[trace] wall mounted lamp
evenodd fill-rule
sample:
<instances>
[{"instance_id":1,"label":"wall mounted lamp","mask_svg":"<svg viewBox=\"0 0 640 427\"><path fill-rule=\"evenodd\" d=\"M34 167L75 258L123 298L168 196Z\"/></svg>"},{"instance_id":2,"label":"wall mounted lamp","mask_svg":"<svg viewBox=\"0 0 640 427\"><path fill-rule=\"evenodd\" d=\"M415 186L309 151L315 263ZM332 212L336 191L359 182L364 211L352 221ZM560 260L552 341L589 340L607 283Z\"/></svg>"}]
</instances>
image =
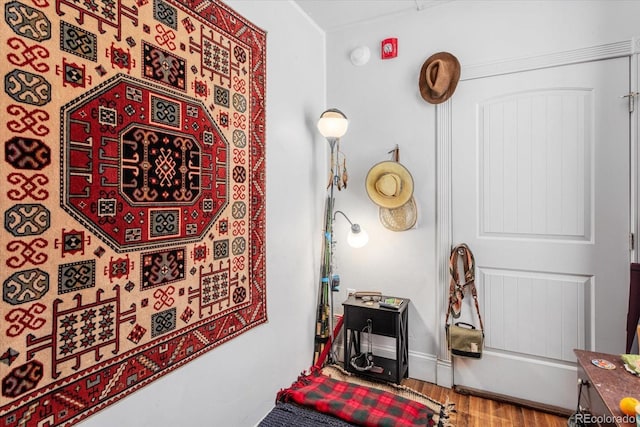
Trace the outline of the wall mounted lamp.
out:
<instances>
[{"instance_id":1,"label":"wall mounted lamp","mask_svg":"<svg viewBox=\"0 0 640 427\"><path fill-rule=\"evenodd\" d=\"M341 214L348 221L350 225L350 229L349 233L347 237L347 241L350 246L354 248L360 248L364 246L368 243L369 237L367 232L358 224L352 222L344 212L337 210L334 214L333 219L335 220L336 214Z\"/></svg>"}]
</instances>

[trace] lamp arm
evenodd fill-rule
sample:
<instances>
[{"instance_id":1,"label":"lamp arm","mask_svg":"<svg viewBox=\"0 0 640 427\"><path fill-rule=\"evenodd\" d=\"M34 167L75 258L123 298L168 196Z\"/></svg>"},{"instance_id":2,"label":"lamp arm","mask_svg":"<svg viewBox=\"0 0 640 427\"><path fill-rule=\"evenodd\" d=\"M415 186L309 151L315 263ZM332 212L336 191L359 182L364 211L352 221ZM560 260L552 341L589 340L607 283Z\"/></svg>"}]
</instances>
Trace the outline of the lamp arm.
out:
<instances>
[{"instance_id":1,"label":"lamp arm","mask_svg":"<svg viewBox=\"0 0 640 427\"><path fill-rule=\"evenodd\" d=\"M359 224L355 223L354 223L349 219L345 213L339 210L338 210L334 212L333 220L335 220L336 215L339 213L349 222L351 229L352 233L356 234L361 232L361 228Z\"/></svg>"},{"instance_id":2,"label":"lamp arm","mask_svg":"<svg viewBox=\"0 0 640 427\"><path fill-rule=\"evenodd\" d=\"M340 213L349 223L352 227L354 225L350 219L349 219L345 213L339 210L338 210L334 212L334 214L333 219L335 220L337 214Z\"/></svg>"}]
</instances>

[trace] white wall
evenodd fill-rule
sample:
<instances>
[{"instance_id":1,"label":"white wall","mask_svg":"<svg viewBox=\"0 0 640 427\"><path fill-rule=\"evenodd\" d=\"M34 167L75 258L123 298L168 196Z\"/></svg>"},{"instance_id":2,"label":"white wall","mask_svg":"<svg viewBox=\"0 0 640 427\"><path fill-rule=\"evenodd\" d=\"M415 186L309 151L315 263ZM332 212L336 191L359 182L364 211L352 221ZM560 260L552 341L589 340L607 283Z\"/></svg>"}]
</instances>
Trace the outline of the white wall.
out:
<instances>
[{"instance_id":1,"label":"white wall","mask_svg":"<svg viewBox=\"0 0 640 427\"><path fill-rule=\"evenodd\" d=\"M273 406L277 391L291 384L312 363L314 318L319 264L320 236L323 196L317 189L324 186L326 154L325 144L317 140L315 121L324 109L325 89L324 36L295 5L287 1L237 1L225 2L256 25L267 31L267 146L266 150L267 214L267 293L268 323L257 327L226 343L87 419L82 426L134 426L138 427L213 426L254 426Z\"/></svg>"},{"instance_id":2,"label":"white wall","mask_svg":"<svg viewBox=\"0 0 640 427\"><path fill-rule=\"evenodd\" d=\"M449 51L458 57L464 71L467 66L564 51L630 39L639 35L640 1L484 1L475 0L448 2L419 11L335 30L327 34L327 105L339 108L350 118L350 127L342 142L351 176L349 190L338 197L336 205L369 230L370 242L366 247L357 251L341 245L337 251L342 287L380 290L387 294L410 298L410 376L435 382L435 358L438 353L437 337L445 319L436 319L436 183L435 108L420 97L417 84L419 71L426 58L439 51ZM419 217L416 229L400 233L387 230L379 223L377 207L369 200L364 188L364 180L370 167L382 160L390 160L388 153L397 143L400 147L400 161L413 173ZM379 60L380 41L388 37L398 37L399 55L397 59ZM358 46L369 46L373 55L368 65L357 67L349 61L349 51Z\"/></svg>"}]
</instances>

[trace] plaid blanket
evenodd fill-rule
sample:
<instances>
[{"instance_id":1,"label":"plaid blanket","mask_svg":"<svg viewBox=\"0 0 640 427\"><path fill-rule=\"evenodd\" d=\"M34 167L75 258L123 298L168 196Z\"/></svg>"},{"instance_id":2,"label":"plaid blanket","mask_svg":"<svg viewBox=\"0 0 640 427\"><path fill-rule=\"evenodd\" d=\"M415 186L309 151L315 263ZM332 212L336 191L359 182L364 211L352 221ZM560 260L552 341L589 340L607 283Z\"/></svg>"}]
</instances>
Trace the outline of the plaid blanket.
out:
<instances>
[{"instance_id":1,"label":"plaid blanket","mask_svg":"<svg viewBox=\"0 0 640 427\"><path fill-rule=\"evenodd\" d=\"M322 374L319 370L313 370L309 375L301 376L290 388L282 390L278 393L277 400L284 402L293 402L339 418L346 421L357 425L375 427L436 426L440 414L435 414L433 410L422 404L387 391L335 379Z\"/></svg>"}]
</instances>

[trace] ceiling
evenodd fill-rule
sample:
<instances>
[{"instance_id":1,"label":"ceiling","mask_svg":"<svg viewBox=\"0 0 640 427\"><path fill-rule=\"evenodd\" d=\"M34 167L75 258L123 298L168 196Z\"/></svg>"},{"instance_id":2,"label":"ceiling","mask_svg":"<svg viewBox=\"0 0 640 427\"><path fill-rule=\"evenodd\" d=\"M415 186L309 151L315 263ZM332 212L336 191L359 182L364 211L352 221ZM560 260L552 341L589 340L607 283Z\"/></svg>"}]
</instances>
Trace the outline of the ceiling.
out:
<instances>
[{"instance_id":1,"label":"ceiling","mask_svg":"<svg viewBox=\"0 0 640 427\"><path fill-rule=\"evenodd\" d=\"M453 0L294 0L309 17L324 31L331 31L343 27L374 20L388 16L416 12L440 4L448 2Z\"/></svg>"}]
</instances>

